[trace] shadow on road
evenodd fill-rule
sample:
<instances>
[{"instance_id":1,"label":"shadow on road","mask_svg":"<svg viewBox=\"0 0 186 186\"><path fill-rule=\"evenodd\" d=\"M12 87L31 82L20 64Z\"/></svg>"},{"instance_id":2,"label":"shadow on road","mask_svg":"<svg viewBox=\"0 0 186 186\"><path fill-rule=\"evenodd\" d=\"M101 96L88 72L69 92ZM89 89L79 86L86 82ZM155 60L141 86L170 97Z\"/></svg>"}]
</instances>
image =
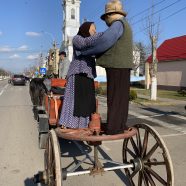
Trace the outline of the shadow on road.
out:
<instances>
[{"instance_id":1,"label":"shadow on road","mask_svg":"<svg viewBox=\"0 0 186 186\"><path fill-rule=\"evenodd\" d=\"M93 158L90 154L93 150L91 147L92 146L87 145L83 142L79 141L74 142L69 140L65 140L60 138L59 141L60 146L61 150L61 155L62 159L63 157L67 158L66 157L72 158L72 159L66 167L63 168L66 169L67 169L73 165L78 165L80 161L76 158L79 156L83 156L87 154L88 154ZM115 170L113 174L115 173L126 186L130 186L128 179L122 170ZM111 157L100 147L98 147L98 150L101 156L105 159L110 160L112 161ZM103 161L104 168L105 167L112 167L116 165L116 164ZM84 171L83 166L79 166L76 170L77 171ZM75 143L78 143L78 147L80 145L82 150L79 149Z\"/></svg>"},{"instance_id":2,"label":"shadow on road","mask_svg":"<svg viewBox=\"0 0 186 186\"><path fill-rule=\"evenodd\" d=\"M166 115L175 114L175 115L180 113L173 111L169 112L165 111L163 111L159 109L147 107L144 107L143 109L157 114L162 114Z\"/></svg>"},{"instance_id":3,"label":"shadow on road","mask_svg":"<svg viewBox=\"0 0 186 186\"><path fill-rule=\"evenodd\" d=\"M78 149L74 142L70 140L66 140L61 138L59 138L59 142L61 151L61 156L64 157L75 157L84 155L84 153L82 152L90 153L92 150L92 148L84 143L85 142L79 141L78 142L78 143L81 147L82 148L83 152Z\"/></svg>"},{"instance_id":4,"label":"shadow on road","mask_svg":"<svg viewBox=\"0 0 186 186\"><path fill-rule=\"evenodd\" d=\"M34 185L33 178L26 178L24 181L24 186L37 186L35 183Z\"/></svg>"},{"instance_id":5,"label":"shadow on road","mask_svg":"<svg viewBox=\"0 0 186 186\"><path fill-rule=\"evenodd\" d=\"M115 173L122 181L126 186L130 186L130 184L127 177L126 176L122 171L118 169L118 170L113 171L114 173L115 171ZM98 149L99 152L103 157L104 158L108 160L111 160L112 161L111 157L101 148L99 146ZM107 162L108 163L104 163L104 166L107 167L112 167L114 164L115 166L115 164Z\"/></svg>"}]
</instances>

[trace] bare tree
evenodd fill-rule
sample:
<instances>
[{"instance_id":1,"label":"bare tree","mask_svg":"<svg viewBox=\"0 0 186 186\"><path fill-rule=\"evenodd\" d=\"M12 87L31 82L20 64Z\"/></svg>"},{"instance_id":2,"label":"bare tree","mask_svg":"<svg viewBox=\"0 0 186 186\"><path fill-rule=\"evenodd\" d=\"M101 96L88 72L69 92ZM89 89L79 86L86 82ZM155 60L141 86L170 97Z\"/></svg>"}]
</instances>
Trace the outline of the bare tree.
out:
<instances>
[{"instance_id":1,"label":"bare tree","mask_svg":"<svg viewBox=\"0 0 186 186\"><path fill-rule=\"evenodd\" d=\"M141 54L137 56L139 57L135 57L135 52L136 54L135 49L133 53L134 63L134 67L135 69L139 68L139 73L140 75L144 75L145 73L145 65L148 53L147 48L148 50L147 46L145 46L142 42L138 42L134 44L135 46L136 49L137 47L137 51Z\"/></svg>"},{"instance_id":2,"label":"bare tree","mask_svg":"<svg viewBox=\"0 0 186 186\"><path fill-rule=\"evenodd\" d=\"M9 76L11 73L8 71L2 68L0 68L0 76L2 77Z\"/></svg>"},{"instance_id":3,"label":"bare tree","mask_svg":"<svg viewBox=\"0 0 186 186\"><path fill-rule=\"evenodd\" d=\"M153 0L152 1L152 10L151 14L148 18L147 23L147 33L150 40L151 48L151 52L152 60L150 64L150 70L149 68L151 83L151 92L150 99L153 100L157 100L157 67L158 63L157 56L157 43L159 38L160 30L160 16L156 22L154 20L154 5Z\"/></svg>"},{"instance_id":4,"label":"bare tree","mask_svg":"<svg viewBox=\"0 0 186 186\"><path fill-rule=\"evenodd\" d=\"M134 65L133 70L134 76L139 76L139 72L140 62L140 52L139 48L135 45L133 47L133 63Z\"/></svg>"}]
</instances>

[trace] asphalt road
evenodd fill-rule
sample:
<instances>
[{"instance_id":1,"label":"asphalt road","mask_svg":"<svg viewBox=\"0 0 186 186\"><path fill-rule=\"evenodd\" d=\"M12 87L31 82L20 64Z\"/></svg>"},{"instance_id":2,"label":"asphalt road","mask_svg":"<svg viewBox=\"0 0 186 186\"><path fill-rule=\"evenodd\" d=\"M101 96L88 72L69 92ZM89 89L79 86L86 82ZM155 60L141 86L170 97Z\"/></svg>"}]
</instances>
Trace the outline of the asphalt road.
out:
<instances>
[{"instance_id":1,"label":"asphalt road","mask_svg":"<svg viewBox=\"0 0 186 186\"><path fill-rule=\"evenodd\" d=\"M0 186L34 186L31 177L39 170L43 170L43 151L38 149L38 143L37 138L38 134L37 129L37 124L34 119L32 111L32 107L29 96L28 90L28 86L14 86L7 84L7 80L3 80L5 81L0 81L0 126L1 126L0 131Z\"/></svg>"},{"instance_id":2,"label":"asphalt road","mask_svg":"<svg viewBox=\"0 0 186 186\"><path fill-rule=\"evenodd\" d=\"M31 102L28 91L28 86L17 86L7 85L7 81L0 81L0 116L1 120L0 139L0 186L34 186L31 179L34 174L43 169L44 158L43 157L44 151L38 148L38 138L37 123L34 119ZM128 125L131 126L137 123L146 123L148 124L158 131L168 147L173 163L175 178L175 186L186 186L186 181L185 173L186 163L185 149L186 143L186 114L183 105L165 106L152 105L147 107L134 104L130 104ZM103 175L91 176L87 175L68 177L67 180L63 181L63 186L116 186L129 185L127 179L123 170L116 170L118 171L104 173ZM60 140L61 152L61 156L62 168L71 167L73 161L77 162L83 159L86 155L81 153L71 141ZM100 158L122 162L122 146L123 140L119 140L117 141L113 141L103 142L99 149L98 148ZM101 97L99 99L99 111L103 119L106 119L106 99ZM80 143L83 148L93 156L93 150L85 142L84 144ZM88 163L84 166L91 167ZM82 167L78 168L81 172ZM109 163L104 164L109 166Z\"/></svg>"}]
</instances>

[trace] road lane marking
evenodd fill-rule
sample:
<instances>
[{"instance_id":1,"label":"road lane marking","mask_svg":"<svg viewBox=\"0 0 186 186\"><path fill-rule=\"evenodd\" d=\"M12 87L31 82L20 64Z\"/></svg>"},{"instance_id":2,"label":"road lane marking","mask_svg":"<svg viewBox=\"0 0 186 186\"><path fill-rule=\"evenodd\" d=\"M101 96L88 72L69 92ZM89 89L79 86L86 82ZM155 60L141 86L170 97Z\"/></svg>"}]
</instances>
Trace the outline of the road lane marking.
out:
<instances>
[{"instance_id":1,"label":"road lane marking","mask_svg":"<svg viewBox=\"0 0 186 186\"><path fill-rule=\"evenodd\" d=\"M153 115L141 115L134 117L128 118L131 119L135 119L136 118L143 119L151 117L151 118L155 117L168 116L174 117L179 119L186 120L186 117L181 115L175 114L157 114ZM130 114L130 111L129 112Z\"/></svg>"},{"instance_id":2,"label":"road lane marking","mask_svg":"<svg viewBox=\"0 0 186 186\"><path fill-rule=\"evenodd\" d=\"M2 95L5 90L8 86L8 84L4 86L0 93L0 97Z\"/></svg>"},{"instance_id":3,"label":"road lane marking","mask_svg":"<svg viewBox=\"0 0 186 186\"><path fill-rule=\"evenodd\" d=\"M0 96L3 94L4 90L3 89L0 93Z\"/></svg>"},{"instance_id":4,"label":"road lane marking","mask_svg":"<svg viewBox=\"0 0 186 186\"><path fill-rule=\"evenodd\" d=\"M167 114L162 114L148 115L141 115L139 114L138 116L130 118L128 119L134 119L138 118L139 119L143 119L151 117L151 118L156 117L158 117L166 115ZM129 111L129 115L130 113L132 111ZM132 114L131 113L131 115L132 115Z\"/></svg>"},{"instance_id":5,"label":"road lane marking","mask_svg":"<svg viewBox=\"0 0 186 186\"><path fill-rule=\"evenodd\" d=\"M186 131L183 131L183 133L175 133L169 134L159 135L163 138L174 137L182 136L185 136L186 135ZM105 144L116 143L121 143L125 140L123 139L119 140L107 141L102 142ZM151 137L148 139L152 139L152 137ZM143 139L142 137L141 139Z\"/></svg>"},{"instance_id":6,"label":"road lane marking","mask_svg":"<svg viewBox=\"0 0 186 186\"><path fill-rule=\"evenodd\" d=\"M179 119L186 120L186 117L184 116L173 114L172 114L168 116L174 117Z\"/></svg>"},{"instance_id":7,"label":"road lane marking","mask_svg":"<svg viewBox=\"0 0 186 186\"><path fill-rule=\"evenodd\" d=\"M145 120L155 123L166 128L170 128L176 131L183 133L183 128L178 128L179 126L169 123L162 121L161 120L150 117L146 117ZM141 114L131 111L129 111L129 114L139 118L140 116L141 118Z\"/></svg>"},{"instance_id":8,"label":"road lane marking","mask_svg":"<svg viewBox=\"0 0 186 186\"><path fill-rule=\"evenodd\" d=\"M162 135L160 136L164 138L169 137L173 137L186 135L186 132L183 131L183 133L170 134L166 135Z\"/></svg>"}]
</instances>

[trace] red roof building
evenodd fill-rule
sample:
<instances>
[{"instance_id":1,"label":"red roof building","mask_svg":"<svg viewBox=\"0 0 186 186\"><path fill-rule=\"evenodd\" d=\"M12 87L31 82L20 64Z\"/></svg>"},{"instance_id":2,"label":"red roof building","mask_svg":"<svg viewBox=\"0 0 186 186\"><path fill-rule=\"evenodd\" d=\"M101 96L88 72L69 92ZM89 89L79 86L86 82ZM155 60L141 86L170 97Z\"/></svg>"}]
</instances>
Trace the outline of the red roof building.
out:
<instances>
[{"instance_id":1,"label":"red roof building","mask_svg":"<svg viewBox=\"0 0 186 186\"><path fill-rule=\"evenodd\" d=\"M182 36L166 40L161 44L157 50L158 67L157 78L157 83L159 88L166 89L177 90L182 89L186 89L186 35ZM152 62L152 58L151 56L147 59L146 68L147 69L151 68L150 67L150 63Z\"/></svg>"},{"instance_id":2,"label":"red roof building","mask_svg":"<svg viewBox=\"0 0 186 186\"><path fill-rule=\"evenodd\" d=\"M169 61L182 60L186 59L186 35L185 35L183 36L182 36L170 39L164 41L157 50L157 54L158 62L164 61L162 62ZM146 60L149 62L153 61L151 56Z\"/></svg>"}]
</instances>

